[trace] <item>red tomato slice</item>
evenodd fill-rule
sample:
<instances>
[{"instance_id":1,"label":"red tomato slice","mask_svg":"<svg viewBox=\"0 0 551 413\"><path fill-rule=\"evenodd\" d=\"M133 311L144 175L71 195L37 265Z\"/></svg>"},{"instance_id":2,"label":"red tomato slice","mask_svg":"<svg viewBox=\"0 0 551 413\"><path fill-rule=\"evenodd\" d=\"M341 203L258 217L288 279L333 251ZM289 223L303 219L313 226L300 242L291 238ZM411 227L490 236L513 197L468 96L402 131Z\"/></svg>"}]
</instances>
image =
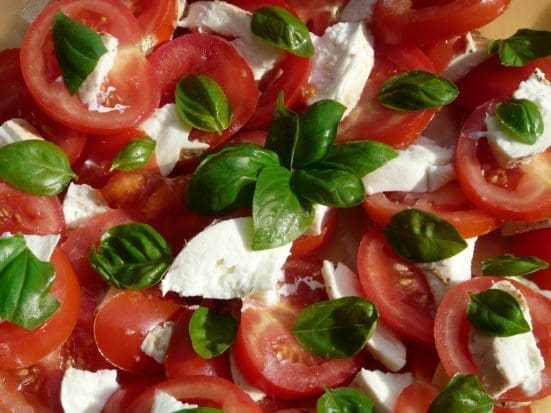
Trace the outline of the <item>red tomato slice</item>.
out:
<instances>
[{"instance_id":1,"label":"red tomato slice","mask_svg":"<svg viewBox=\"0 0 551 413\"><path fill-rule=\"evenodd\" d=\"M124 384L116 391L112 394L106 402L101 411L101 413L118 413L125 412L128 407L132 402L149 388L157 384L159 381L152 378L141 378Z\"/></svg>"},{"instance_id":2,"label":"red tomato slice","mask_svg":"<svg viewBox=\"0 0 551 413\"><path fill-rule=\"evenodd\" d=\"M434 399L439 393L439 391L437 387L428 383L421 383L412 384L404 389L399 396L394 411L396 413L426 413L430 405Z\"/></svg>"},{"instance_id":3,"label":"red tomato slice","mask_svg":"<svg viewBox=\"0 0 551 413\"><path fill-rule=\"evenodd\" d=\"M31 25L23 42L21 54L21 65L25 81L38 106L52 118L74 129L90 133L104 134L129 128L148 116L159 103L159 84L154 70L139 50L133 46L138 42L140 32L137 21L128 9L120 1L100 0L64 0L56 2L44 9ZM114 66L108 76L108 86L115 88L116 94L111 95L113 102L126 106L123 110L115 110L107 112L91 111L80 100L77 94L71 96L64 83L59 81L60 71L54 51L51 33L54 15L60 9L69 16L87 25L96 31L109 33L119 39L119 49Z\"/></svg>"},{"instance_id":4,"label":"red tomato slice","mask_svg":"<svg viewBox=\"0 0 551 413\"><path fill-rule=\"evenodd\" d=\"M375 65L365 86L359 104L341 123L339 127L338 142L363 140L367 139L380 141L398 148L407 146L415 140L433 117L435 110L425 110L414 112L402 112L385 107L379 103L377 96L382 85L389 78L397 74L413 70L435 71L433 64L427 56L420 50L414 47L396 48L377 49L375 60Z\"/></svg>"},{"instance_id":5,"label":"red tomato slice","mask_svg":"<svg viewBox=\"0 0 551 413\"><path fill-rule=\"evenodd\" d=\"M335 232L337 224L337 212L335 209L331 209L324 218L322 225L322 230L320 235L303 235L294 241L291 249L291 253L294 258L300 258L311 255L320 250L331 241Z\"/></svg>"},{"instance_id":6,"label":"red tomato slice","mask_svg":"<svg viewBox=\"0 0 551 413\"><path fill-rule=\"evenodd\" d=\"M548 173L551 163L551 150L533 157L529 163L507 168L499 167L491 156L485 138L477 138L477 133L486 129L484 121L487 114L494 114L496 101L492 101L477 108L467 119L464 124L457 142L455 154L455 165L458 181L467 198L477 206L501 218L532 221L549 218L551 214L551 187L548 181Z\"/></svg>"},{"instance_id":7,"label":"red tomato slice","mask_svg":"<svg viewBox=\"0 0 551 413\"><path fill-rule=\"evenodd\" d=\"M178 9L178 0L165 0L161 1L155 0L122 0L132 12L137 19L141 28L141 34L144 42L150 42L151 45L156 45L171 39L176 25Z\"/></svg>"},{"instance_id":8,"label":"red tomato slice","mask_svg":"<svg viewBox=\"0 0 551 413\"><path fill-rule=\"evenodd\" d=\"M546 261L551 264L551 228L545 228L516 235L514 239L513 252L516 256L535 256ZM547 268L539 271L529 277L531 281L535 282L543 289L551 290L551 268Z\"/></svg>"},{"instance_id":9,"label":"red tomato slice","mask_svg":"<svg viewBox=\"0 0 551 413\"><path fill-rule=\"evenodd\" d=\"M434 317L436 307L429 287L423 275L410 264L398 257L387 244L382 231L377 228L372 228L366 234L360 244L358 252L358 273L362 289L366 297L376 305L382 319L400 335L414 341L430 345L434 343L433 333Z\"/></svg>"},{"instance_id":10,"label":"red tomato slice","mask_svg":"<svg viewBox=\"0 0 551 413\"><path fill-rule=\"evenodd\" d=\"M335 23L339 11L348 0L311 0L306 2L302 0L287 0L290 5L295 9L297 14L307 25L310 31L311 31L318 35L322 35L328 27Z\"/></svg>"}]
</instances>

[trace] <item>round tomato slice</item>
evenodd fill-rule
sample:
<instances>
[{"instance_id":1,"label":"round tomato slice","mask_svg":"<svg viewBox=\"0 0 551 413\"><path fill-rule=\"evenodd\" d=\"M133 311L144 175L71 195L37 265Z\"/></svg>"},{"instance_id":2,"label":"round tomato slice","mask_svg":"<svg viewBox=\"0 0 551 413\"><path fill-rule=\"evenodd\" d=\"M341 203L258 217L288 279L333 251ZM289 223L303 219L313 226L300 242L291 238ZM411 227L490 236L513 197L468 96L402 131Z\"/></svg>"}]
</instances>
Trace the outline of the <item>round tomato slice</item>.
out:
<instances>
[{"instance_id":1,"label":"round tomato slice","mask_svg":"<svg viewBox=\"0 0 551 413\"><path fill-rule=\"evenodd\" d=\"M458 181L467 198L477 206L501 218L516 220L533 221L545 219L551 217L551 186L549 182L549 170L551 163L551 150L532 157L530 161L521 165L505 168L498 166L491 155L485 138L478 138L480 131L486 130L485 121L486 116L494 114L496 101L491 101L476 109L466 120L460 133L455 150L455 166Z\"/></svg>"},{"instance_id":2,"label":"round tomato slice","mask_svg":"<svg viewBox=\"0 0 551 413\"><path fill-rule=\"evenodd\" d=\"M491 277L478 277L462 283L455 287L446 294L437 311L434 331L436 347L443 366L450 377L457 372L464 374L480 374L472 359L468 346L468 339L470 324L466 315L466 310L469 300L469 294L475 294L487 290L495 283L504 279ZM528 397L520 388L513 388L500 396L499 400L521 402L539 399L551 394L551 347L551 334L550 323L548 315L551 310L551 300L538 292L513 280L508 280L520 291L527 301L532 321L534 335L538 346L547 364L541 374L542 382L542 389L536 394Z\"/></svg>"},{"instance_id":3,"label":"round tomato slice","mask_svg":"<svg viewBox=\"0 0 551 413\"><path fill-rule=\"evenodd\" d=\"M513 247L513 251L516 256L535 256L548 262L551 263L551 228L544 228L516 235L514 239ZM551 290L551 267L540 270L530 276L530 280L538 284L543 289Z\"/></svg>"},{"instance_id":4,"label":"round tomato slice","mask_svg":"<svg viewBox=\"0 0 551 413\"><path fill-rule=\"evenodd\" d=\"M159 104L159 83L153 68L139 50L133 46L139 41L140 31L136 20L127 7L119 1L101 0L64 0L52 4L43 10L30 27L24 39L21 51L21 65L25 82L38 105L50 117L74 129L90 133L104 134L129 128L148 116ZM61 73L53 48L52 31L53 19L58 10L99 32L109 33L118 39L119 46L114 65L108 75L107 87L113 90L106 99L105 106L112 106L108 111L93 111L80 101L78 94L71 95L63 82L58 80ZM115 104L122 105L119 110L114 108Z\"/></svg>"},{"instance_id":5,"label":"round tomato slice","mask_svg":"<svg viewBox=\"0 0 551 413\"><path fill-rule=\"evenodd\" d=\"M303 235L294 241L291 249L291 253L294 258L300 258L311 255L320 250L331 241L335 232L337 224L337 212L335 209L331 209L324 218L322 225L322 229L320 235Z\"/></svg>"},{"instance_id":6,"label":"round tomato slice","mask_svg":"<svg viewBox=\"0 0 551 413\"><path fill-rule=\"evenodd\" d=\"M399 396L395 407L394 412L399 413L424 413L428 412L429 407L432 402L439 392L437 387L428 383L421 382L412 384L404 389Z\"/></svg>"},{"instance_id":7,"label":"round tomato slice","mask_svg":"<svg viewBox=\"0 0 551 413\"><path fill-rule=\"evenodd\" d=\"M148 378L142 378L134 380L124 384L116 391L112 394L106 402L101 411L101 413L118 413L125 412L128 407L132 402L149 388L160 382L148 376Z\"/></svg>"}]
</instances>

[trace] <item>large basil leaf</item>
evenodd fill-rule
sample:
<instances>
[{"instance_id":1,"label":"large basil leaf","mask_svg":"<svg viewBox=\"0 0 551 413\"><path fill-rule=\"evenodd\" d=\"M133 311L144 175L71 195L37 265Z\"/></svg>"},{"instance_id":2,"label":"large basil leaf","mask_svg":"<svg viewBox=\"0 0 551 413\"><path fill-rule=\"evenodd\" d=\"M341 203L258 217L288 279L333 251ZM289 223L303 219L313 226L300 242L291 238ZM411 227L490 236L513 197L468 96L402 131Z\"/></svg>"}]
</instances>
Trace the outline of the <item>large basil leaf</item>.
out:
<instances>
[{"instance_id":1,"label":"large basil leaf","mask_svg":"<svg viewBox=\"0 0 551 413\"><path fill-rule=\"evenodd\" d=\"M189 323L189 333L194 351L200 356L205 359L210 359L219 355L226 351L234 341L237 331L238 323L231 315L221 315L206 307L200 307L194 311Z\"/></svg>"},{"instance_id":2,"label":"large basil leaf","mask_svg":"<svg viewBox=\"0 0 551 413\"><path fill-rule=\"evenodd\" d=\"M152 139L148 137L131 140L127 145L117 153L112 162L112 169L127 171L131 171L142 168L146 165L154 151L157 143Z\"/></svg>"},{"instance_id":3,"label":"large basil leaf","mask_svg":"<svg viewBox=\"0 0 551 413\"><path fill-rule=\"evenodd\" d=\"M507 39L497 40L490 41L488 52L491 54L498 54L500 63L505 66L523 66L535 59L551 55L551 32L547 31L542 31L527 29L520 29L512 36Z\"/></svg>"},{"instance_id":4,"label":"large basil leaf","mask_svg":"<svg viewBox=\"0 0 551 413\"><path fill-rule=\"evenodd\" d=\"M452 257L466 248L467 244L454 226L436 215L417 209L407 209L396 214L392 217L391 222L384 230L386 239L397 254L406 259L418 263L425 263L437 261Z\"/></svg>"},{"instance_id":5,"label":"large basil leaf","mask_svg":"<svg viewBox=\"0 0 551 413\"><path fill-rule=\"evenodd\" d=\"M0 318L26 329L31 330L48 320L57 310L61 304L50 292L55 277L55 267L51 264L40 260L27 248L25 240L21 234L0 239Z\"/></svg>"},{"instance_id":6,"label":"large basil leaf","mask_svg":"<svg viewBox=\"0 0 551 413\"><path fill-rule=\"evenodd\" d=\"M67 156L61 148L48 141L35 139L11 143L0 148L0 179L23 191L38 195L56 195L62 192L72 178L77 177L72 171Z\"/></svg>"},{"instance_id":7,"label":"large basil leaf","mask_svg":"<svg viewBox=\"0 0 551 413\"><path fill-rule=\"evenodd\" d=\"M521 257L520 258L509 254L499 256L488 259L482 261L482 275L489 275L518 276L524 276L530 274L539 270L548 268L549 264L545 261L533 256Z\"/></svg>"},{"instance_id":8,"label":"large basil leaf","mask_svg":"<svg viewBox=\"0 0 551 413\"><path fill-rule=\"evenodd\" d=\"M475 375L463 375L459 374L454 375L442 392L436 397L429 407L428 413L489 413L493 411L494 403L492 399L484 389Z\"/></svg>"},{"instance_id":9,"label":"large basil leaf","mask_svg":"<svg viewBox=\"0 0 551 413\"><path fill-rule=\"evenodd\" d=\"M60 11L55 14L52 35L55 53L60 67L63 79L70 93L74 94L89 75L95 68L100 57L104 55L107 51L99 35L88 27L68 17Z\"/></svg>"},{"instance_id":10,"label":"large basil leaf","mask_svg":"<svg viewBox=\"0 0 551 413\"><path fill-rule=\"evenodd\" d=\"M117 288L142 289L147 288L158 283L172 262L172 251L170 246L156 230L146 224L138 223L131 223L115 226L102 235L98 249L91 247L89 255L90 264L107 282Z\"/></svg>"},{"instance_id":11,"label":"large basil leaf","mask_svg":"<svg viewBox=\"0 0 551 413\"><path fill-rule=\"evenodd\" d=\"M293 166L295 150L299 136L299 118L297 114L289 110L285 107L283 94L281 92L277 101L273 120L270 127L265 145L265 148L273 151L277 153L282 165L291 169Z\"/></svg>"},{"instance_id":12,"label":"large basil leaf","mask_svg":"<svg viewBox=\"0 0 551 413\"><path fill-rule=\"evenodd\" d=\"M373 404L369 398L363 393L352 388L343 387L333 390L326 390L324 395L319 398L316 405L316 413L373 413Z\"/></svg>"},{"instance_id":13,"label":"large basil leaf","mask_svg":"<svg viewBox=\"0 0 551 413\"><path fill-rule=\"evenodd\" d=\"M338 299L314 303L303 310L297 318L291 332L301 346L314 354L324 358L343 358L357 354L365 345L375 330L378 317L378 312L374 305L369 301L359 297L344 297Z\"/></svg>"},{"instance_id":14,"label":"large basil leaf","mask_svg":"<svg viewBox=\"0 0 551 413\"><path fill-rule=\"evenodd\" d=\"M359 177L362 177L375 170L398 156L398 152L391 146L375 141L360 141L341 144L337 144L332 146L327 156L323 161L323 165L335 169L341 169L350 171Z\"/></svg>"},{"instance_id":15,"label":"large basil leaf","mask_svg":"<svg viewBox=\"0 0 551 413\"><path fill-rule=\"evenodd\" d=\"M256 181L261 170L267 166L275 166L280 165L276 153L251 144L239 144L225 147L218 151L207 156L201 163L192 176L188 187L187 200L189 208L196 213L210 215L224 214L241 208L250 207L252 202Z\"/></svg>"},{"instance_id":16,"label":"large basil leaf","mask_svg":"<svg viewBox=\"0 0 551 413\"><path fill-rule=\"evenodd\" d=\"M534 144L544 131L544 123L542 115L538 107L532 101L525 99L513 99L498 104L496 107L495 118L499 126L507 132L510 137L520 142L527 144Z\"/></svg>"}]
</instances>

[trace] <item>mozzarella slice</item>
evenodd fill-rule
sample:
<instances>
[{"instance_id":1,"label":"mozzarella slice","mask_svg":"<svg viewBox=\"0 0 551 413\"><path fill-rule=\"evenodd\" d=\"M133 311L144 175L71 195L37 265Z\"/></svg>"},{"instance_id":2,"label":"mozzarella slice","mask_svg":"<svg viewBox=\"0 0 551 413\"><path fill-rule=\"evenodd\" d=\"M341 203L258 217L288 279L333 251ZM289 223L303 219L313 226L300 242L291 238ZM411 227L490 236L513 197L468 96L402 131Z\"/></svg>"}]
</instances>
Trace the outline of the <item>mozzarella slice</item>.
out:
<instances>
[{"instance_id":1,"label":"mozzarella slice","mask_svg":"<svg viewBox=\"0 0 551 413\"><path fill-rule=\"evenodd\" d=\"M470 70L485 60L489 57L488 50L488 39L476 33L469 32L465 36L465 41L466 43L464 52L454 57L442 74L442 76L454 82L456 82L466 75Z\"/></svg>"},{"instance_id":2,"label":"mozzarella slice","mask_svg":"<svg viewBox=\"0 0 551 413\"><path fill-rule=\"evenodd\" d=\"M23 234L26 244L29 249L39 260L49 262L58 243L61 237L61 234L37 235L27 234ZM0 235L0 239L9 237L14 235L10 232L6 232Z\"/></svg>"},{"instance_id":3,"label":"mozzarella slice","mask_svg":"<svg viewBox=\"0 0 551 413\"><path fill-rule=\"evenodd\" d=\"M394 413L397 400L400 394L405 388L413 383L413 375L410 373L399 374L395 373L387 373L377 370L369 370L362 368L349 386L364 392L370 398L374 405L377 413Z\"/></svg>"},{"instance_id":4,"label":"mozzarella slice","mask_svg":"<svg viewBox=\"0 0 551 413\"><path fill-rule=\"evenodd\" d=\"M163 391L157 390L154 397L152 407L150 413L170 413L186 409L192 409L200 407L194 404L183 403L178 400L169 394Z\"/></svg>"},{"instance_id":5,"label":"mozzarella slice","mask_svg":"<svg viewBox=\"0 0 551 413\"><path fill-rule=\"evenodd\" d=\"M38 133L36 129L29 123L26 120L18 118L14 118L4 122L0 127L0 147L13 143L26 140L38 139L41 140L43 139Z\"/></svg>"},{"instance_id":6,"label":"mozzarella slice","mask_svg":"<svg viewBox=\"0 0 551 413\"><path fill-rule=\"evenodd\" d=\"M314 219L312 223L309 228L305 231L304 235L313 236L318 236L322 234L323 226L324 219L331 209L330 207L324 205L318 204L314 204Z\"/></svg>"},{"instance_id":7,"label":"mozzarella slice","mask_svg":"<svg viewBox=\"0 0 551 413\"><path fill-rule=\"evenodd\" d=\"M159 324L149 331L145 338L142 342L140 348L145 354L151 357L160 364L162 364L166 356L169 347L170 341L174 331L175 323L171 321L167 321Z\"/></svg>"},{"instance_id":8,"label":"mozzarella slice","mask_svg":"<svg viewBox=\"0 0 551 413\"><path fill-rule=\"evenodd\" d=\"M61 384L61 402L64 412L69 413L100 413L104 405L108 399L119 387L116 370L100 370L93 372L69 367L65 372Z\"/></svg>"},{"instance_id":9,"label":"mozzarella slice","mask_svg":"<svg viewBox=\"0 0 551 413\"><path fill-rule=\"evenodd\" d=\"M70 183L63 201L63 211L67 227L71 229L77 227L88 220L97 215L106 212L110 209L100 191L95 189L88 185L84 184L78 184Z\"/></svg>"}]
</instances>

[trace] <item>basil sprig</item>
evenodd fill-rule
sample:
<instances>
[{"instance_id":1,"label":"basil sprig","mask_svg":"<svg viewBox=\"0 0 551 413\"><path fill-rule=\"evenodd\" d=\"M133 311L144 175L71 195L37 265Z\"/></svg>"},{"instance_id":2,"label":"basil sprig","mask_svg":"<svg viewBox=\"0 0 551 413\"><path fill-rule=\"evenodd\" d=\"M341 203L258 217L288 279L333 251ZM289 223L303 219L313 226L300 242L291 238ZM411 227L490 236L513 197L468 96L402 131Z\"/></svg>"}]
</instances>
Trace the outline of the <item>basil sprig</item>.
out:
<instances>
[{"instance_id":1,"label":"basil sprig","mask_svg":"<svg viewBox=\"0 0 551 413\"><path fill-rule=\"evenodd\" d=\"M156 142L152 139L148 137L143 137L131 141L120 150L113 159L111 169L125 171L133 171L144 167L147 163L155 150Z\"/></svg>"},{"instance_id":2,"label":"basil sprig","mask_svg":"<svg viewBox=\"0 0 551 413\"><path fill-rule=\"evenodd\" d=\"M485 275L520 276L524 276L549 267L549 264L545 261L534 256L518 257L508 254L495 257L482 261L482 274Z\"/></svg>"},{"instance_id":3,"label":"basil sprig","mask_svg":"<svg viewBox=\"0 0 551 413\"><path fill-rule=\"evenodd\" d=\"M498 54L500 63L505 66L523 66L535 59L545 57L551 55L551 32L527 29L520 29L513 35L507 39L495 40L490 41L488 50L489 54Z\"/></svg>"},{"instance_id":4,"label":"basil sprig","mask_svg":"<svg viewBox=\"0 0 551 413\"><path fill-rule=\"evenodd\" d=\"M298 56L311 57L314 55L314 47L307 27L302 21L283 8L275 6L257 8L253 12L251 26L252 33L265 42L273 46L287 51Z\"/></svg>"},{"instance_id":5,"label":"basil sprig","mask_svg":"<svg viewBox=\"0 0 551 413\"><path fill-rule=\"evenodd\" d=\"M467 317L471 324L479 331L486 334L498 337L506 337L529 332L531 327L526 320L519 304L515 298L507 292L497 289L489 289L478 294L470 294L470 300L467 309Z\"/></svg>"},{"instance_id":6,"label":"basil sprig","mask_svg":"<svg viewBox=\"0 0 551 413\"><path fill-rule=\"evenodd\" d=\"M466 248L467 244L454 226L445 220L433 214L417 209L412 208L399 212L393 216L389 225L383 229L388 242L396 253L407 260L417 263L425 263L439 261L454 256Z\"/></svg>"},{"instance_id":7,"label":"basil sprig","mask_svg":"<svg viewBox=\"0 0 551 413\"><path fill-rule=\"evenodd\" d=\"M499 103L496 107L495 118L499 126L508 133L508 136L520 142L533 145L544 132L544 123L542 115L537 105L531 101L526 99L512 99L507 101Z\"/></svg>"},{"instance_id":8,"label":"basil sprig","mask_svg":"<svg viewBox=\"0 0 551 413\"><path fill-rule=\"evenodd\" d=\"M342 387L332 390L326 389L324 394L318 400L316 404L316 413L373 413L373 404L369 398L363 393L355 389L347 387Z\"/></svg>"},{"instance_id":9,"label":"basil sprig","mask_svg":"<svg viewBox=\"0 0 551 413\"><path fill-rule=\"evenodd\" d=\"M429 72L421 71L411 71L396 75L385 81L378 94L378 101L385 106L396 110L408 112L440 107L448 104L452 102L457 98L459 91L457 87L449 80Z\"/></svg>"},{"instance_id":10,"label":"basil sprig","mask_svg":"<svg viewBox=\"0 0 551 413\"><path fill-rule=\"evenodd\" d=\"M81 23L74 20L67 16L63 12L58 11L54 18L52 34L54 49L61 71L63 79L70 93L74 94L85 80L95 68L99 59L108 51L102 41L100 35Z\"/></svg>"},{"instance_id":11,"label":"basil sprig","mask_svg":"<svg viewBox=\"0 0 551 413\"><path fill-rule=\"evenodd\" d=\"M39 260L28 248L23 235L16 235L0 239L0 318L26 329L31 330L48 320L56 312L60 305L59 301L50 293L51 287L55 278L55 267L50 263Z\"/></svg>"},{"instance_id":12,"label":"basil sprig","mask_svg":"<svg viewBox=\"0 0 551 413\"><path fill-rule=\"evenodd\" d=\"M190 320L188 329L194 351L200 356L205 359L210 359L219 355L226 351L232 344L237 333L238 322L230 315L221 315L206 307L200 307L194 311Z\"/></svg>"},{"instance_id":13,"label":"basil sprig","mask_svg":"<svg viewBox=\"0 0 551 413\"><path fill-rule=\"evenodd\" d=\"M429 407L428 413L463 413L467 412L472 413L489 413L493 411L494 405L494 401L487 393L475 375L462 375L458 373L453 376L444 389L434 400Z\"/></svg>"},{"instance_id":14,"label":"basil sprig","mask_svg":"<svg viewBox=\"0 0 551 413\"><path fill-rule=\"evenodd\" d=\"M324 358L343 358L358 354L375 331L378 316L378 312L374 304L367 300L359 297L344 297L337 299L314 303L300 312L291 331L301 346L314 354Z\"/></svg>"},{"instance_id":15,"label":"basil sprig","mask_svg":"<svg viewBox=\"0 0 551 413\"><path fill-rule=\"evenodd\" d=\"M11 143L0 148L0 179L23 191L38 195L56 195L62 192L72 178L76 177L71 168L66 154L60 147L48 141L37 139L32 139Z\"/></svg>"},{"instance_id":16,"label":"basil sprig","mask_svg":"<svg viewBox=\"0 0 551 413\"><path fill-rule=\"evenodd\" d=\"M183 409L173 412L174 413L224 413L223 410L215 408L203 407L198 407L196 408L189 408Z\"/></svg>"},{"instance_id":17,"label":"basil sprig","mask_svg":"<svg viewBox=\"0 0 551 413\"><path fill-rule=\"evenodd\" d=\"M110 284L117 288L126 288L135 290L147 288L158 283L172 262L172 249L159 233L147 224L139 223L130 223L113 227L102 235L98 249L93 244L89 253L89 261L93 269L97 272Z\"/></svg>"}]
</instances>

